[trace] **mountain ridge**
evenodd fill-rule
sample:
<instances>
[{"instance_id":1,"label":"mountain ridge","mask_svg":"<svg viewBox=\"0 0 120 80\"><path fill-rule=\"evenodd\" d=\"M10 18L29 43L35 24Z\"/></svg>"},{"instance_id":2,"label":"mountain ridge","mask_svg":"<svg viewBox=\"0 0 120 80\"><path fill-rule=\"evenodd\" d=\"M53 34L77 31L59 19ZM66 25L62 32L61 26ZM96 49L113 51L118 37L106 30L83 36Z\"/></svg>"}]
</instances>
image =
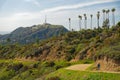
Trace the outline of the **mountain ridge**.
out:
<instances>
[{"instance_id":1,"label":"mountain ridge","mask_svg":"<svg viewBox=\"0 0 120 80\"><path fill-rule=\"evenodd\" d=\"M4 44L5 43L7 43L7 39L10 39L10 43L16 43L16 42L24 44L33 42L37 41L35 40L38 39L42 40L47 39L51 37L60 35L60 34L68 32L68 31L64 26L60 25L54 25L47 23L43 24L35 25L28 27L20 27L16 29L9 34L4 35L0 36L0 42Z\"/></svg>"}]
</instances>

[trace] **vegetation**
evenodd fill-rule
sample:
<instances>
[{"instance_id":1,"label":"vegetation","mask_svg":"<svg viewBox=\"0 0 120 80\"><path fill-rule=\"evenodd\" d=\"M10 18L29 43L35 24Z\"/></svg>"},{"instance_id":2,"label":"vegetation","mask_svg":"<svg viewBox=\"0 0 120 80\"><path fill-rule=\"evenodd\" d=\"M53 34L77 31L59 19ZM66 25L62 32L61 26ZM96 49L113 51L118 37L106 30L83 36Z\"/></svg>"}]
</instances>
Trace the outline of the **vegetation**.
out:
<instances>
[{"instance_id":1,"label":"vegetation","mask_svg":"<svg viewBox=\"0 0 120 80\"><path fill-rule=\"evenodd\" d=\"M76 71L61 69L59 69L59 70L52 73L47 76L46 80L51 80L51 78L54 80L54 79L57 80L119 80L120 76L119 77L120 74L109 73L95 72L80 71Z\"/></svg>"},{"instance_id":2,"label":"vegetation","mask_svg":"<svg viewBox=\"0 0 120 80\"><path fill-rule=\"evenodd\" d=\"M59 37L54 37L44 41L40 42L37 39L36 43L27 44L25 45L15 44L1 45L0 48L0 58L12 59L17 58L21 58L32 59L36 58L36 59L41 61L44 60L61 60L61 59L69 61L73 59L77 59L77 57L79 57L78 61L79 60L81 56L81 59L92 59L97 58L100 56L105 56L112 59L116 59L116 58L114 57L118 57L117 59L120 60L119 59L119 53L120 43L119 44L120 38L120 27L118 22L117 26L114 27L109 29L110 30L102 29L96 30L98 29L92 30L84 30L77 32L78 31L70 32L69 32L64 35L58 36ZM113 57L110 57L111 56Z\"/></svg>"},{"instance_id":3,"label":"vegetation","mask_svg":"<svg viewBox=\"0 0 120 80\"><path fill-rule=\"evenodd\" d=\"M88 19L86 14L84 14L84 25L85 29L81 29L81 24L82 16L78 15L79 21L79 23L80 31L74 31L71 26L71 18L69 18L69 27L70 31L66 30L63 26L52 25L48 24L39 25L35 25L31 27L27 28L19 27L21 28L17 29L10 34L4 35L4 37L0 35L0 38L7 41L7 44L1 44L0 47L0 80L30 80L39 79L39 78L43 80L46 78L46 80L98 80L118 80L119 78L119 74L107 73L92 72L74 71L62 69L60 69L74 64L86 64L93 63L97 60L101 60L105 58L108 58L105 60L113 60L115 63L120 61L120 21L115 27L115 20L114 15L115 9L112 9L113 19L113 27L110 28L109 22L110 24L109 14L110 10L103 10L103 25L104 26L100 27L99 22L100 17L100 13L98 10L97 17L97 24L98 28L93 29L92 23L92 19L93 15L92 14L90 15L91 19L91 29L87 29L87 19ZM14 38L23 43L27 41L29 44L18 44ZM40 39L47 39L42 41ZM106 13L106 17L104 16Z\"/></svg>"},{"instance_id":4,"label":"vegetation","mask_svg":"<svg viewBox=\"0 0 120 80\"><path fill-rule=\"evenodd\" d=\"M58 36L67 32L69 31L61 25L54 25L48 24L44 24L42 25L32 25L34 26L23 28L25 27L20 27L15 30L9 34L4 35L0 36L0 43L3 44L9 44L7 43L11 44L16 43L24 44L33 43L37 41L39 40L37 39L42 40L44 40L50 38L54 36Z\"/></svg>"},{"instance_id":5,"label":"vegetation","mask_svg":"<svg viewBox=\"0 0 120 80\"><path fill-rule=\"evenodd\" d=\"M52 61L48 62L32 61L28 61L12 60L0 60L0 72L1 70L0 75L0 80L18 80L16 79L21 80L33 80L37 78L41 78L43 80L47 74L48 74L58 69L63 67L68 66L67 63L63 62L65 61L59 63L57 62L50 62Z\"/></svg>"}]
</instances>

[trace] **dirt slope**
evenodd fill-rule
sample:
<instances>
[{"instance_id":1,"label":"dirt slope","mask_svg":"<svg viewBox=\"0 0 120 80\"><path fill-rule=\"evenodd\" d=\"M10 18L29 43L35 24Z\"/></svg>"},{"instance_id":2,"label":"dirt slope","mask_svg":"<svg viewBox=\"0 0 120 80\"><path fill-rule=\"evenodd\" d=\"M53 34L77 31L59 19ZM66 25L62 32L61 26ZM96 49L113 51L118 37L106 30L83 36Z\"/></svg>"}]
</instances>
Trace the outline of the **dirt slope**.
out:
<instances>
[{"instance_id":1,"label":"dirt slope","mask_svg":"<svg viewBox=\"0 0 120 80\"><path fill-rule=\"evenodd\" d=\"M93 64L76 64L78 65L74 65L66 68L66 69L75 70L85 71L86 69L92 65Z\"/></svg>"}]
</instances>

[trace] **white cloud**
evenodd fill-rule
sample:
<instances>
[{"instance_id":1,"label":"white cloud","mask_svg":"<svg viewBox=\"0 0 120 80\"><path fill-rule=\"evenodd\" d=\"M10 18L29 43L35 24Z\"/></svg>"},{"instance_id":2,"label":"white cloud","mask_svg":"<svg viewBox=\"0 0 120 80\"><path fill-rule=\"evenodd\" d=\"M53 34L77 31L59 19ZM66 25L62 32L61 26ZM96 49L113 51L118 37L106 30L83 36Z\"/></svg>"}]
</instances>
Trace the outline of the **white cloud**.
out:
<instances>
[{"instance_id":1,"label":"white cloud","mask_svg":"<svg viewBox=\"0 0 120 80\"><path fill-rule=\"evenodd\" d=\"M98 0L100 1L97 0L97 1L85 3L81 3L73 5L61 6L53 8L42 10L45 12L51 12L63 10L75 9L84 7L93 5L98 4L111 2L118 1L116 0Z\"/></svg>"},{"instance_id":2,"label":"white cloud","mask_svg":"<svg viewBox=\"0 0 120 80\"><path fill-rule=\"evenodd\" d=\"M30 2L39 7L40 7L40 3L36 0L25 0L25 2Z\"/></svg>"},{"instance_id":3,"label":"white cloud","mask_svg":"<svg viewBox=\"0 0 120 80\"><path fill-rule=\"evenodd\" d=\"M74 12L70 10L72 9L83 8L81 7L91 6L91 5L104 3L116 1L114 0L102 0L100 1L93 2L85 3L87 4L82 3L75 5L71 5L58 7L47 9L37 12L24 12L16 13L10 16L2 17L0 19L0 29L1 31L5 31L10 30L10 31L15 29L16 28L20 26L30 26L35 24L39 24L43 23L45 18L45 13L48 17L48 22L52 24L59 24L64 25L67 29L68 27L68 18L71 17L72 19L72 26L76 29L78 29L78 20L77 16L81 13L84 14L85 11L86 13L86 10L80 9L82 10L77 11L79 10L74 11ZM92 11L88 11L87 12L88 14L91 13L96 15L96 11L94 10L90 10ZM25 0L29 2L29 1L33 1L31 0ZM93 19L96 20L96 17ZM61 11L62 10L64 11ZM52 12L54 13L51 13Z\"/></svg>"}]
</instances>

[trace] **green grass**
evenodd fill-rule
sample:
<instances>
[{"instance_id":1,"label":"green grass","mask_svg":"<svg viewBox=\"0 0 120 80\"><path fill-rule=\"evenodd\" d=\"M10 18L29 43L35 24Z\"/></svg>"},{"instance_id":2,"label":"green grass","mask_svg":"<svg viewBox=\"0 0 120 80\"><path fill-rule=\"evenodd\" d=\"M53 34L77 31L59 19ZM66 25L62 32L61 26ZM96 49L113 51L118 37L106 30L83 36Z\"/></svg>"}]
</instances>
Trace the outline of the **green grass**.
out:
<instances>
[{"instance_id":1,"label":"green grass","mask_svg":"<svg viewBox=\"0 0 120 80\"><path fill-rule=\"evenodd\" d=\"M90 64L94 63L94 61L89 59L86 59L77 61L73 62L70 62L71 65L80 64Z\"/></svg>"},{"instance_id":2,"label":"green grass","mask_svg":"<svg viewBox=\"0 0 120 80\"><path fill-rule=\"evenodd\" d=\"M98 72L94 72L80 71L67 70L63 69L60 69L52 73L47 76L46 80L49 80L49 78L56 77L56 76L60 78L60 80L119 80L120 78L120 74L106 73Z\"/></svg>"},{"instance_id":3,"label":"green grass","mask_svg":"<svg viewBox=\"0 0 120 80\"><path fill-rule=\"evenodd\" d=\"M77 64L89 63L93 63L93 61L87 60L83 60L76 62L69 62L62 60L64 61L57 61L53 62L56 64L52 67L47 65L51 63L52 62L44 62L30 61L26 61L10 60L0 60L0 80L35 80L35 79L43 77L42 79L46 78L46 80L50 80L48 79L52 77L52 80L54 79L56 80L56 78L60 78L60 80L119 80L120 76L119 76L120 74L106 73L98 72L94 72L80 71L76 71L63 69L63 67L66 67L70 65ZM15 69L14 71L14 67L19 64L23 63L23 67L20 69L16 71ZM39 66L37 67L33 67L34 64L36 64ZM56 72L56 67L58 67L57 71ZM26 65L27 69L25 67ZM58 68L60 67L61 69ZM9 66L11 67L8 67Z\"/></svg>"},{"instance_id":4,"label":"green grass","mask_svg":"<svg viewBox=\"0 0 120 80\"><path fill-rule=\"evenodd\" d=\"M49 67L51 66L46 67L43 63L44 62L34 61L24 61L12 60L8 59L10 60L0 60L0 80L35 80L35 79L40 77L41 76L47 75L48 74L56 70L55 67ZM20 64L23 65L21 68L19 68Z\"/></svg>"}]
</instances>

